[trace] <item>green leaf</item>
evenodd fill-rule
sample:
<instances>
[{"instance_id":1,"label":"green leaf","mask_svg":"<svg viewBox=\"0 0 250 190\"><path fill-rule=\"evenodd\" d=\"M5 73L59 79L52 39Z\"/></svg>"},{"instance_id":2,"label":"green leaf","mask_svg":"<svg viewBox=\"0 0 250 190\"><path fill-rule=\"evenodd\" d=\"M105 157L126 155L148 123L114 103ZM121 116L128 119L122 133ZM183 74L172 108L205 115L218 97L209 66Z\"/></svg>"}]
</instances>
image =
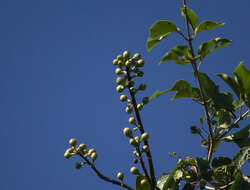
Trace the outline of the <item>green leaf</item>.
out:
<instances>
[{"instance_id":1,"label":"green leaf","mask_svg":"<svg viewBox=\"0 0 250 190\"><path fill-rule=\"evenodd\" d=\"M240 91L237 81L237 79L227 75L228 74L216 74L217 76L221 78L224 82L226 82L231 89L232 89L239 99L240 99Z\"/></svg>"},{"instance_id":2,"label":"green leaf","mask_svg":"<svg viewBox=\"0 0 250 190\"><path fill-rule=\"evenodd\" d=\"M201 62L206 56L214 51L227 46L231 43L231 40L229 40L217 37L218 38L215 38L207 42L202 43L199 47L198 50L198 54L200 57Z\"/></svg>"},{"instance_id":3,"label":"green leaf","mask_svg":"<svg viewBox=\"0 0 250 190\"><path fill-rule=\"evenodd\" d=\"M195 12L192 10L188 8L186 9L187 11L188 19L190 24L193 31L195 31L196 28L199 23L198 18ZM185 9L183 8L181 8L181 15L186 19Z\"/></svg>"},{"instance_id":4,"label":"green leaf","mask_svg":"<svg viewBox=\"0 0 250 190\"><path fill-rule=\"evenodd\" d=\"M165 173L163 173L163 174L157 182L157 187L161 190L163 189L163 187L167 180L169 175Z\"/></svg>"},{"instance_id":5,"label":"green leaf","mask_svg":"<svg viewBox=\"0 0 250 190\"><path fill-rule=\"evenodd\" d=\"M207 160L200 158L195 159L197 160L198 170L199 168L198 176L206 180L210 181L212 179L211 174L209 163Z\"/></svg>"},{"instance_id":6,"label":"green leaf","mask_svg":"<svg viewBox=\"0 0 250 190\"><path fill-rule=\"evenodd\" d=\"M240 170L244 164L247 160L250 161L250 146L246 146L246 147L241 148L240 152L235 155L233 159L233 164L236 168L236 171Z\"/></svg>"},{"instance_id":7,"label":"green leaf","mask_svg":"<svg viewBox=\"0 0 250 190\"><path fill-rule=\"evenodd\" d=\"M249 190L250 188L250 184L246 181L244 179L242 176L243 175L238 174L235 181L232 185L229 190Z\"/></svg>"},{"instance_id":8,"label":"green leaf","mask_svg":"<svg viewBox=\"0 0 250 190\"><path fill-rule=\"evenodd\" d=\"M189 48L190 47L186 46L177 45L177 46L173 48L168 52L164 55L160 63L160 64L164 62L171 61L178 63L176 64L186 65L190 63L190 60L188 58L190 57L190 53Z\"/></svg>"},{"instance_id":9,"label":"green leaf","mask_svg":"<svg viewBox=\"0 0 250 190\"><path fill-rule=\"evenodd\" d=\"M147 50L150 51L151 51L153 47L160 43L163 39L163 37L160 41L160 39L156 39L148 38L147 43Z\"/></svg>"},{"instance_id":10,"label":"green leaf","mask_svg":"<svg viewBox=\"0 0 250 190\"><path fill-rule=\"evenodd\" d=\"M246 105L250 108L250 71L244 66L242 62L237 66L237 67L233 73L236 75L238 80L239 80L239 84L241 85L244 90L245 97L245 101Z\"/></svg>"},{"instance_id":11,"label":"green leaf","mask_svg":"<svg viewBox=\"0 0 250 190\"><path fill-rule=\"evenodd\" d=\"M196 29L195 32L196 35L201 32L208 30L214 29L216 28L224 25L224 23L215 22L211 21L204 21L201 23L200 24Z\"/></svg>"},{"instance_id":12,"label":"green leaf","mask_svg":"<svg viewBox=\"0 0 250 190\"><path fill-rule=\"evenodd\" d=\"M215 157L212 161L212 167L215 168L225 165L228 165L232 163L232 160L230 158L226 157Z\"/></svg>"},{"instance_id":13,"label":"green leaf","mask_svg":"<svg viewBox=\"0 0 250 190\"><path fill-rule=\"evenodd\" d=\"M136 178L136 190L150 190L151 189L149 183L143 184L141 184L142 179L143 180L147 180L147 178L146 177L142 175L138 175Z\"/></svg>"},{"instance_id":14,"label":"green leaf","mask_svg":"<svg viewBox=\"0 0 250 190\"><path fill-rule=\"evenodd\" d=\"M248 137L250 133L250 124L248 125L239 131L230 136L225 137L224 140L227 142L233 142L237 144L240 148L243 148L245 146L250 146L250 138L248 138Z\"/></svg>"},{"instance_id":15,"label":"green leaf","mask_svg":"<svg viewBox=\"0 0 250 190\"><path fill-rule=\"evenodd\" d=\"M167 35L168 35L173 32L177 32L178 30L175 24L170 21L166 20L161 20L159 21L158 21L151 26L150 31L150 35L153 39L157 39L161 37L163 37Z\"/></svg>"}]
</instances>

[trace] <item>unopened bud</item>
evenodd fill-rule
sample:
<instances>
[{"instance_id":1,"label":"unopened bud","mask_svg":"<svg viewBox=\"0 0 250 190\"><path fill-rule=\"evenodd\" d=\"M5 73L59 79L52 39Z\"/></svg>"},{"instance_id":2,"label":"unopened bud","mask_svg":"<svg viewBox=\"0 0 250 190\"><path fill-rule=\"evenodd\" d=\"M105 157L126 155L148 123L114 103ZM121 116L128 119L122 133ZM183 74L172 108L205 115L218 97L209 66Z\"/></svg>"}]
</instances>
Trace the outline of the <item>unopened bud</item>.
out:
<instances>
[{"instance_id":1,"label":"unopened bud","mask_svg":"<svg viewBox=\"0 0 250 190\"><path fill-rule=\"evenodd\" d=\"M130 172L135 175L139 175L140 174L139 170L135 167L131 167Z\"/></svg>"},{"instance_id":2,"label":"unopened bud","mask_svg":"<svg viewBox=\"0 0 250 190\"><path fill-rule=\"evenodd\" d=\"M132 130L129 128L124 128L123 133L124 135L130 138L133 138Z\"/></svg>"},{"instance_id":3,"label":"unopened bud","mask_svg":"<svg viewBox=\"0 0 250 190\"><path fill-rule=\"evenodd\" d=\"M70 145L75 147L77 143L77 140L75 138L71 138L69 141L69 143Z\"/></svg>"},{"instance_id":4,"label":"unopened bud","mask_svg":"<svg viewBox=\"0 0 250 190\"><path fill-rule=\"evenodd\" d=\"M121 180L122 181L123 181L124 175L122 172L118 172L120 173L117 173L117 178Z\"/></svg>"},{"instance_id":5,"label":"unopened bud","mask_svg":"<svg viewBox=\"0 0 250 190\"><path fill-rule=\"evenodd\" d=\"M147 141L149 137L149 134L147 133L143 133L141 136L141 141Z\"/></svg>"}]
</instances>

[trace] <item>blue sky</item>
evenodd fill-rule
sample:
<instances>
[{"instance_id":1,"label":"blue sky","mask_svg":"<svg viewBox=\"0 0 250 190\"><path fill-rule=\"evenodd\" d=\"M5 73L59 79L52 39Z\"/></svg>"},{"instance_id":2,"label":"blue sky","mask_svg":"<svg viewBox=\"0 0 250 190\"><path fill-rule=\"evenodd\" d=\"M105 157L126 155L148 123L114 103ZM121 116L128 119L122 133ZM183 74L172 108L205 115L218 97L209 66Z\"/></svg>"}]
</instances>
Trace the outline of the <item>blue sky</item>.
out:
<instances>
[{"instance_id":1,"label":"blue sky","mask_svg":"<svg viewBox=\"0 0 250 190\"><path fill-rule=\"evenodd\" d=\"M166 19L174 21L178 27L184 30L184 22L180 15L181 0L151 0L147 1L133 0L122 1L118 0L108 0L104 1L92 0L32 0L9 0L0 2L0 50L1 54L0 77L1 96L0 101L0 142L3 146L0 161L1 173L0 190L13 190L22 189L31 190L58 189L62 190L75 189L120 189L101 180L88 168L83 167L80 171L74 169L74 164L79 158L67 160L63 157L64 152L68 146L67 142L72 137L96 149L99 155L96 165L105 175L115 178L117 172L122 170L125 174L125 181L132 186L134 182L134 177L128 173L129 169L132 165L132 148L122 133L123 128L128 125L128 116L124 110L126 106L119 101L119 96L115 90L115 81L116 77L112 63L113 58L125 50L129 50L133 53L140 52L146 63L144 68L145 76L142 80L148 85L148 90L138 96L150 96L157 90L162 90L170 88L176 80L185 79L194 84L190 66L184 67L171 63L157 64L163 54L178 43L186 43L174 34L166 41L148 53L146 49L146 40L148 36L150 26L159 19ZM173 168L177 160L168 157L168 152L176 152L182 156L205 156L206 151L200 147L200 138L189 134L189 126L194 124L199 125L199 117L203 116L203 111L200 106L186 99L174 101L170 100L173 94L169 94L154 100L141 112L142 118L145 128L150 134L150 141L157 177ZM229 47L219 50L206 58L200 70L208 73L218 84L222 84L220 79L213 77L215 73L231 73L241 60L250 70L249 15L250 2L246 0L239 2L222 0L192 1L189 5L199 16L200 21L205 20L212 20L226 23L223 27L200 34L194 43L196 47L203 41L207 41L215 37L221 37L231 39L232 43ZM232 157L238 149L235 145L223 144L217 155L225 154ZM245 166L244 170L249 174L249 166ZM243 126L248 122L242 122Z\"/></svg>"}]
</instances>

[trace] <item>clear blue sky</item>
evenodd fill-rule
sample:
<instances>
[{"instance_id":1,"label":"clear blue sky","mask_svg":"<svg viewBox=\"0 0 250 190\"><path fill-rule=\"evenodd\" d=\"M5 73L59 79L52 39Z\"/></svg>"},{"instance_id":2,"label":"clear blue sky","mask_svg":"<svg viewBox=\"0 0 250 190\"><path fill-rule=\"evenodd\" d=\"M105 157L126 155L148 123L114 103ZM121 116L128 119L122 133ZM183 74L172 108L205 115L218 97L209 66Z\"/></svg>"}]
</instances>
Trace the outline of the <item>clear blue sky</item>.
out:
<instances>
[{"instance_id":1,"label":"clear blue sky","mask_svg":"<svg viewBox=\"0 0 250 190\"><path fill-rule=\"evenodd\" d=\"M184 29L184 22L180 15L181 0L149 0L145 1L135 0L122 1L118 0L9 0L0 2L0 21L1 25L0 34L0 87L1 91L0 106L0 141L2 148L0 160L0 190L32 190L105 189L114 190L120 188L101 180L88 168L84 168L79 171L74 169L74 163L78 158L67 160L63 157L64 152L68 146L67 142L72 137L77 138L79 142L83 142L96 149L99 155L96 165L107 176L114 177L118 171L123 171L128 184L133 185L134 177L127 172L132 165L132 148L122 134L122 129L128 125L128 115L124 112L125 104L120 103L119 96L115 90L115 81L116 77L112 60L116 55L128 49L133 53L142 53L146 63L144 68L145 74L143 80L149 87L143 95L150 96L157 90L169 89L175 81L181 78L195 83L189 66L185 67L170 63L157 65L162 55L178 43L185 43L176 35L169 36L169 40L155 48L149 53L146 49L146 40L148 36L150 26L159 19L168 19L174 21L179 28ZM200 148L200 138L189 134L189 125L199 124L199 117L204 115L200 106L186 99L172 102L170 93L154 100L141 112L146 131L150 132L150 141L157 177L163 172L168 172L174 167L176 160L168 156L168 152L176 152L182 156L205 156L205 150ZM250 70L250 34L249 15L250 1L244 0L239 2L224 0L197 1L193 0L189 5L195 10L201 20L212 20L227 23L222 28L200 34L195 45L215 37L223 37L233 40L231 45L214 53L206 58L200 70L206 72L221 85L220 79L215 78L212 74L224 72L230 74L242 59ZM224 154L231 156L235 154L238 148L229 144L224 144L217 155ZM249 174L249 166L245 166L245 171Z\"/></svg>"}]
</instances>

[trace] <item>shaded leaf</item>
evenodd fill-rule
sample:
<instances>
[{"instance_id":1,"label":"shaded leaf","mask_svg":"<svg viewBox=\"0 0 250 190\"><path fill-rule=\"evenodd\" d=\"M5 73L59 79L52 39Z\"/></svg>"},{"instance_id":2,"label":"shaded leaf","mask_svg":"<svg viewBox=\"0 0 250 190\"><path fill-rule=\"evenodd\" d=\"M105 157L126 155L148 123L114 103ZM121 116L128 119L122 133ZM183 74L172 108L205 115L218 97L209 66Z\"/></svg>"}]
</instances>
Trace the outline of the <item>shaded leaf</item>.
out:
<instances>
[{"instance_id":1,"label":"shaded leaf","mask_svg":"<svg viewBox=\"0 0 250 190\"><path fill-rule=\"evenodd\" d=\"M160 64L164 62L171 61L178 63L176 64L186 65L190 63L190 60L187 59L190 57L190 53L189 48L190 47L186 46L177 45L177 46L173 48L163 56L161 61Z\"/></svg>"},{"instance_id":2,"label":"shaded leaf","mask_svg":"<svg viewBox=\"0 0 250 190\"><path fill-rule=\"evenodd\" d=\"M246 146L246 147L241 148L240 152L235 155L233 159L233 164L236 168L236 171L240 170L244 164L247 160L250 161L250 146Z\"/></svg>"},{"instance_id":3,"label":"shaded leaf","mask_svg":"<svg viewBox=\"0 0 250 190\"><path fill-rule=\"evenodd\" d=\"M243 175L238 174L235 181L232 185L229 190L249 190L250 188L250 184L246 181L244 179L242 176Z\"/></svg>"},{"instance_id":4,"label":"shaded leaf","mask_svg":"<svg viewBox=\"0 0 250 190\"><path fill-rule=\"evenodd\" d=\"M187 10L188 19L190 24L193 31L195 31L196 28L199 23L198 18L195 12L191 9L187 8L186 10ZM181 15L185 18L186 18L185 9L183 8L181 8Z\"/></svg>"},{"instance_id":5,"label":"shaded leaf","mask_svg":"<svg viewBox=\"0 0 250 190\"><path fill-rule=\"evenodd\" d=\"M151 26L150 31L150 35L153 39L157 39L166 35L168 35L173 32L177 32L177 28L175 24L170 21L166 20L161 20L159 21L158 21Z\"/></svg>"},{"instance_id":6,"label":"shaded leaf","mask_svg":"<svg viewBox=\"0 0 250 190\"><path fill-rule=\"evenodd\" d=\"M212 161L212 167L215 168L225 165L228 165L232 163L232 160L230 158L226 157L215 157Z\"/></svg>"},{"instance_id":7,"label":"shaded leaf","mask_svg":"<svg viewBox=\"0 0 250 190\"><path fill-rule=\"evenodd\" d=\"M142 179L143 180L147 180L147 178L146 177L142 175L138 175L136 178L136 190L150 190L151 189L149 183L143 184L141 184Z\"/></svg>"},{"instance_id":8,"label":"shaded leaf","mask_svg":"<svg viewBox=\"0 0 250 190\"><path fill-rule=\"evenodd\" d=\"M210 168L209 164L207 160L200 158L195 159L197 160L198 170L199 168L198 176L209 181L212 179L211 174Z\"/></svg>"},{"instance_id":9,"label":"shaded leaf","mask_svg":"<svg viewBox=\"0 0 250 190\"><path fill-rule=\"evenodd\" d=\"M197 33L202 32L208 30L214 29L216 28L224 25L224 23L215 22L211 21L204 21L201 23L200 24L197 28L196 27L195 34L199 34Z\"/></svg>"},{"instance_id":10,"label":"shaded leaf","mask_svg":"<svg viewBox=\"0 0 250 190\"><path fill-rule=\"evenodd\" d=\"M199 47L198 50L198 54L200 57L201 62L206 56L214 51L227 46L231 43L231 40L229 40L217 37L218 38L215 38L207 42L202 43Z\"/></svg>"},{"instance_id":11,"label":"shaded leaf","mask_svg":"<svg viewBox=\"0 0 250 190\"><path fill-rule=\"evenodd\" d=\"M147 50L150 51L151 51L153 47L160 43L163 38L161 40L157 39L148 38L147 43Z\"/></svg>"}]
</instances>

